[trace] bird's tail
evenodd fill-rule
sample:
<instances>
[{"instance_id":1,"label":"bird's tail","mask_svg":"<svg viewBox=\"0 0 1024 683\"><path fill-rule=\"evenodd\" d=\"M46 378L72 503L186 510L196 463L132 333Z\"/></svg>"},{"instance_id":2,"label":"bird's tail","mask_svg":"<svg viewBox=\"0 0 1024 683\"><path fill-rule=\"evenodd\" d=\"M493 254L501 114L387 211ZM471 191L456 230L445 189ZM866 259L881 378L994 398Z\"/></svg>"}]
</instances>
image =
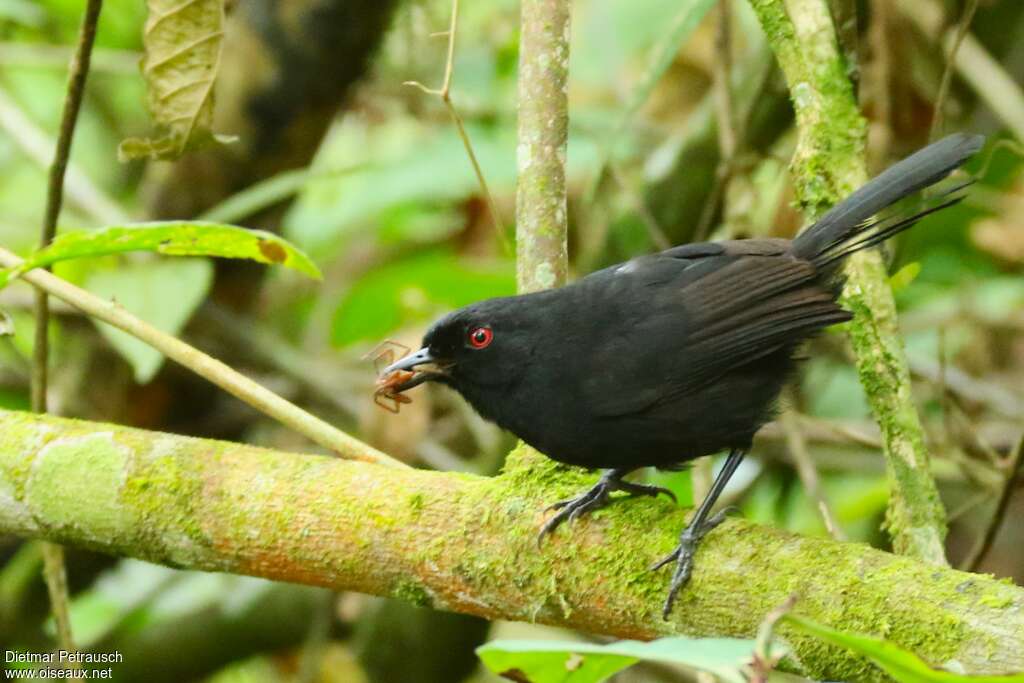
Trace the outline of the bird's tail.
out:
<instances>
[{"instance_id":1,"label":"bird's tail","mask_svg":"<svg viewBox=\"0 0 1024 683\"><path fill-rule=\"evenodd\" d=\"M827 268L854 252L871 247L910 227L923 217L960 201L962 196L954 194L972 181L964 183L928 200L913 213L872 218L900 200L942 180L973 156L984 144L984 136L954 134L932 144L895 164L860 188L833 208L793 241L792 251L795 256L809 261L819 268Z\"/></svg>"}]
</instances>

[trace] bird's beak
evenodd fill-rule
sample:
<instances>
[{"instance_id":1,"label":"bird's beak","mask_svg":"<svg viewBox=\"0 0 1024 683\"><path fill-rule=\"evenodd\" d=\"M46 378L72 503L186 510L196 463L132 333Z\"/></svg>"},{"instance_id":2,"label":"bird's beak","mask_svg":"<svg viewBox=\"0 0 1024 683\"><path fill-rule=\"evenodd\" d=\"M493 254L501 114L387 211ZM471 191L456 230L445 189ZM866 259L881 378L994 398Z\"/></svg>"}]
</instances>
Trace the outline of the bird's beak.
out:
<instances>
[{"instance_id":1,"label":"bird's beak","mask_svg":"<svg viewBox=\"0 0 1024 683\"><path fill-rule=\"evenodd\" d=\"M437 367L439 360L432 355L428 347L424 347L412 354L400 359L384 368L380 375L381 378L385 378L397 371L409 371L420 366L430 364L436 365L434 370L418 372L409 379L393 387L395 393L400 393L426 382L445 375L442 368Z\"/></svg>"},{"instance_id":2,"label":"bird's beak","mask_svg":"<svg viewBox=\"0 0 1024 683\"><path fill-rule=\"evenodd\" d=\"M381 374L386 375L399 370L409 370L417 366L436 362L436 359L432 356L428 347L424 347L412 354L400 359L384 368Z\"/></svg>"}]
</instances>

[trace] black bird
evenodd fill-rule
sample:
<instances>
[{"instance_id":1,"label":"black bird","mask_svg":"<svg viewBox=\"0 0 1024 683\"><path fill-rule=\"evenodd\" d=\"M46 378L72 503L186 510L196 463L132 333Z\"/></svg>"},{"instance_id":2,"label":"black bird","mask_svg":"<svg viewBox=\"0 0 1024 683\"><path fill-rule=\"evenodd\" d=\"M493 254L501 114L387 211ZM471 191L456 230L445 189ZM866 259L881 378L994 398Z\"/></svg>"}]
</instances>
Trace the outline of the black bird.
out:
<instances>
[{"instance_id":1,"label":"black bird","mask_svg":"<svg viewBox=\"0 0 1024 683\"><path fill-rule=\"evenodd\" d=\"M560 289L482 301L447 314L428 330L418 351L388 366L386 374L431 365L393 385L397 393L431 380L453 387L485 418L497 423L552 459L572 465L607 469L596 485L578 497L553 505L559 511L541 528L541 538L562 523L608 504L613 491L652 496L667 490L624 481L624 476L641 467L674 468L702 456L728 450L729 456L702 503L682 533L677 550L654 566L676 565L664 611L667 618L678 590L689 578L697 542L723 519L709 512L747 451L757 430L772 417L775 401L795 366L794 354L802 343L826 327L849 320L852 315L836 303L842 287L841 264L848 255L883 242L929 214L958 202L963 185L926 201L913 211L875 217L898 201L944 179L983 146L983 137L956 134L930 145L886 170L841 202L795 239L750 239L686 244L598 271Z\"/></svg>"}]
</instances>

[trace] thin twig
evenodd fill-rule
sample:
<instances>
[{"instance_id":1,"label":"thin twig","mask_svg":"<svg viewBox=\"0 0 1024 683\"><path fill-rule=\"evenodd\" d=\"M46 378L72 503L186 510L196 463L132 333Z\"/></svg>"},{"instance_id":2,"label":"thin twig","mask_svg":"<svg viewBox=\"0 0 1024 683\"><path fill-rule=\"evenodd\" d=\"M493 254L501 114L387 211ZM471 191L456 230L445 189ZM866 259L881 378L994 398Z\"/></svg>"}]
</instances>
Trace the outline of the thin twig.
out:
<instances>
[{"instance_id":1,"label":"thin twig","mask_svg":"<svg viewBox=\"0 0 1024 683\"><path fill-rule=\"evenodd\" d=\"M657 249L664 250L672 246L670 240L650 210L641 194L631 187L619 168L614 163L608 162L607 168L609 175L624 193L632 205L634 210L642 221L652 242Z\"/></svg>"},{"instance_id":2,"label":"thin twig","mask_svg":"<svg viewBox=\"0 0 1024 683\"><path fill-rule=\"evenodd\" d=\"M871 101L873 106L873 115L872 122L875 134L869 142L874 142L870 149L872 158L868 160L875 166L882 166L889 152L893 134L892 127L891 67L890 22L890 0L873 0L871 4L872 19L868 29L867 39L872 58L866 74L869 80Z\"/></svg>"},{"instance_id":3,"label":"thin twig","mask_svg":"<svg viewBox=\"0 0 1024 683\"><path fill-rule=\"evenodd\" d=\"M68 163L74 133L82 101L99 14L102 7L102 0L88 0L79 38L79 43L71 62L68 84L54 157L50 168L45 211L39 244L39 249L47 246L54 238L63 201L64 178ZM33 360L32 407L37 412L46 412L48 344L47 329L49 318L46 293L37 290L35 306L35 332Z\"/></svg>"},{"instance_id":4,"label":"thin twig","mask_svg":"<svg viewBox=\"0 0 1024 683\"><path fill-rule=\"evenodd\" d=\"M694 503L701 501L705 498L710 490L714 480L714 457L705 457L697 460L690 469L690 473L692 496Z\"/></svg>"},{"instance_id":5,"label":"thin twig","mask_svg":"<svg viewBox=\"0 0 1024 683\"><path fill-rule=\"evenodd\" d=\"M570 58L571 0L521 0L520 5L520 23L517 90L517 139L516 152L517 170L515 216L517 292L521 294L563 286L568 278L568 206L566 176L566 161L569 125L568 78ZM506 471L527 470L543 466L544 457L532 449L524 448L510 453L506 461Z\"/></svg>"},{"instance_id":6,"label":"thin twig","mask_svg":"<svg viewBox=\"0 0 1024 683\"><path fill-rule=\"evenodd\" d=\"M45 211L38 248L45 248L54 238L63 202L64 180L75 130L82 103L99 16L102 8L102 0L87 0L78 43L70 64L68 82L58 137L49 173ZM69 653L76 650L72 633L68 608L69 598L63 548L59 545L48 543L43 545L44 573L60 647ZM48 335L49 319L48 296L44 291L36 290L34 306L35 322L31 384L31 408L38 413L46 413L49 357Z\"/></svg>"},{"instance_id":7,"label":"thin twig","mask_svg":"<svg viewBox=\"0 0 1024 683\"><path fill-rule=\"evenodd\" d=\"M968 32L978 5L977 0L968 0L959 23L957 31L948 55L936 99L929 134L929 141L934 141L941 131L943 119L943 112L951 81L957 54Z\"/></svg>"},{"instance_id":8,"label":"thin twig","mask_svg":"<svg viewBox=\"0 0 1024 683\"><path fill-rule=\"evenodd\" d=\"M973 35L967 34L955 56L955 66L961 79L974 90L978 97L1013 134L1020 141L1024 141L1024 92L1017 80ZM950 54L954 54L952 48L956 38L953 30L946 31L944 25L944 4L936 0L904 0L893 4L928 37L938 37L944 49Z\"/></svg>"},{"instance_id":9,"label":"thin twig","mask_svg":"<svg viewBox=\"0 0 1024 683\"><path fill-rule=\"evenodd\" d=\"M713 59L713 90L718 124L718 140L723 159L731 161L736 152L739 141L735 122L733 97L731 85L732 57L731 14L731 0L718 0L717 15L717 26L715 44L715 59Z\"/></svg>"},{"instance_id":10,"label":"thin twig","mask_svg":"<svg viewBox=\"0 0 1024 683\"><path fill-rule=\"evenodd\" d=\"M69 591L67 581L64 550L60 544L49 542L43 542L41 546L43 561L43 575L51 605L57 636L57 640L62 650L70 652L76 651L71 625L69 611ZM80 668L80 664L72 660L67 666L75 669Z\"/></svg>"},{"instance_id":11,"label":"thin twig","mask_svg":"<svg viewBox=\"0 0 1024 683\"><path fill-rule=\"evenodd\" d=\"M766 683L769 679L770 675L781 659L781 655L772 654L771 649L775 628L780 620L794 608L799 596L795 593L789 596L779 605L773 609L766 615L758 629L756 638L754 655L749 666L750 675L748 680L752 683Z\"/></svg>"},{"instance_id":12,"label":"thin twig","mask_svg":"<svg viewBox=\"0 0 1024 683\"><path fill-rule=\"evenodd\" d=\"M171 359L225 390L257 410L273 418L341 457L395 467L406 467L406 465L345 433L289 402L205 353L139 319L114 302L105 300L77 287L46 271L37 269L24 274L22 279L75 307L85 313L124 331L156 349ZM0 267L12 268L22 264L24 260L0 246Z\"/></svg>"},{"instance_id":13,"label":"thin twig","mask_svg":"<svg viewBox=\"0 0 1024 683\"><path fill-rule=\"evenodd\" d=\"M503 251L507 254L512 254L512 248L492 194L487 183L462 120L451 99L450 90L453 74L453 68L459 6L459 0L453 0L449 30L431 35L448 36L447 56L442 86L438 89L432 89L416 81L405 81L404 85L415 87L428 94L437 95L442 99L455 125L488 206L495 229L499 237Z\"/></svg>"},{"instance_id":14,"label":"thin twig","mask_svg":"<svg viewBox=\"0 0 1024 683\"><path fill-rule=\"evenodd\" d=\"M982 536L962 563L961 568L967 571L974 572L984 559L990 549L1004 518L1017 480L1020 475L1021 465L1024 458L1024 436L1023 434L1007 461L1007 470L997 503L987 524Z\"/></svg>"},{"instance_id":15,"label":"thin twig","mask_svg":"<svg viewBox=\"0 0 1024 683\"><path fill-rule=\"evenodd\" d=\"M780 421L785 433L788 449L801 481L808 496L814 503L823 520L825 526L830 535L838 541L845 541L846 537L830 507L821 489L819 476L794 413L790 410L785 410L780 417Z\"/></svg>"},{"instance_id":16,"label":"thin twig","mask_svg":"<svg viewBox=\"0 0 1024 683\"><path fill-rule=\"evenodd\" d=\"M717 11L717 26L715 44L715 56L712 67L712 92L716 116L720 158L716 168L713 188L701 214L693 239L698 242L708 236L715 212L727 195L729 182L735 171L736 154L740 140L737 132L731 83L732 48L731 29L731 0L718 0Z\"/></svg>"}]
</instances>

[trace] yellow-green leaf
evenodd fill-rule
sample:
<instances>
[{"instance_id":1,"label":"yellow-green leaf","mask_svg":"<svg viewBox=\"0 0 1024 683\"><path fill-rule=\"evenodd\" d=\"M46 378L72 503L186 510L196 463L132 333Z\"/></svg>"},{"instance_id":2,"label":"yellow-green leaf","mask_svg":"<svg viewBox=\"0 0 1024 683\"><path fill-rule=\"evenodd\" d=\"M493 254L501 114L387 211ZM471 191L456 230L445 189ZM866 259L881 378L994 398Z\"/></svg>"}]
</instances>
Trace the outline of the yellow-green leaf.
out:
<instances>
[{"instance_id":1,"label":"yellow-green leaf","mask_svg":"<svg viewBox=\"0 0 1024 683\"><path fill-rule=\"evenodd\" d=\"M1001 675L985 675L971 676L932 668L914 654L905 650L893 643L877 637L837 631L810 620L792 615L788 615L783 618L795 627L824 641L850 650L866 657L900 683L1024 683L1024 673Z\"/></svg>"},{"instance_id":2,"label":"yellow-green leaf","mask_svg":"<svg viewBox=\"0 0 1024 683\"><path fill-rule=\"evenodd\" d=\"M649 642L624 640L606 644L565 641L533 640L495 640L477 648L476 653L489 670L512 680L534 683L599 683L641 660L682 666L711 674L721 683L742 683L748 679L745 672L754 654L756 641L724 638L705 638L668 637ZM773 646L772 656L784 656L788 650L781 646ZM783 678L771 675L769 681L779 681Z\"/></svg>"},{"instance_id":3,"label":"yellow-green leaf","mask_svg":"<svg viewBox=\"0 0 1024 683\"><path fill-rule=\"evenodd\" d=\"M48 246L30 255L20 267L0 273L0 289L12 278L29 270L76 258L101 256L132 251L145 251L178 256L205 256L253 260L261 263L283 265L317 279L321 277L319 270L306 254L285 240L271 233L218 223L175 221L166 221L111 226L89 231L74 231L61 234Z\"/></svg>"},{"instance_id":4,"label":"yellow-green leaf","mask_svg":"<svg viewBox=\"0 0 1024 683\"><path fill-rule=\"evenodd\" d=\"M128 138L119 146L119 157L124 160L146 157L156 159L175 159L186 151L231 139L213 134L213 89L220 64L225 22L224 0L147 0L148 16L144 31L144 55L141 66L147 87L148 108L157 126L156 134L149 138Z\"/></svg>"}]
</instances>

